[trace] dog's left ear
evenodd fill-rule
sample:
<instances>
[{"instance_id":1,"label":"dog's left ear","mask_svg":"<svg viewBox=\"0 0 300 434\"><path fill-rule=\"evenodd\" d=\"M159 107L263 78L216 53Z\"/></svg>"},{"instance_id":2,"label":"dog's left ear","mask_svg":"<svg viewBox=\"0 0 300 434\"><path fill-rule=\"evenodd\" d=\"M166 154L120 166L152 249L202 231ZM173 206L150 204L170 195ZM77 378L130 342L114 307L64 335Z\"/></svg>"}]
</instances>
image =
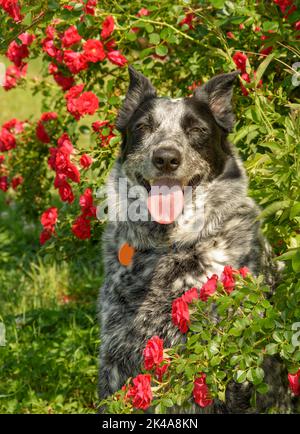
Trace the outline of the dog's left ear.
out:
<instances>
[{"instance_id":1,"label":"dog's left ear","mask_svg":"<svg viewBox=\"0 0 300 434\"><path fill-rule=\"evenodd\" d=\"M125 99L121 108L120 108L116 123L116 126L119 131L124 132L129 121L135 111L141 103L148 99L156 97L156 91L148 78L147 78L141 73L137 71L130 65L128 69L129 73L129 78L130 80L129 85Z\"/></svg>"},{"instance_id":2,"label":"dog's left ear","mask_svg":"<svg viewBox=\"0 0 300 434\"><path fill-rule=\"evenodd\" d=\"M233 72L225 74L221 74L214 77L202 86L195 89L194 94L195 98L200 101L208 104L213 115L219 126L223 128L226 132L230 132L232 130L234 123L234 115L232 111L232 106L231 101L233 90L233 85L236 78L240 71L238 70Z\"/></svg>"}]
</instances>

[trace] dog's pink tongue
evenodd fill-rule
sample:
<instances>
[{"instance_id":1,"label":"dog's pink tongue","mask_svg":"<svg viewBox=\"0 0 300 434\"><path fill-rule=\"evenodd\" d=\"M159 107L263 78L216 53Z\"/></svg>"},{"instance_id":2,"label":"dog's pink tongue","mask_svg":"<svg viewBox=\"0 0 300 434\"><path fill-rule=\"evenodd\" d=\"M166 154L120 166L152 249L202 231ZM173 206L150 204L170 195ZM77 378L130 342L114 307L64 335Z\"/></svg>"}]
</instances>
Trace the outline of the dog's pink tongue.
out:
<instances>
[{"instance_id":1,"label":"dog's pink tongue","mask_svg":"<svg viewBox=\"0 0 300 434\"><path fill-rule=\"evenodd\" d=\"M160 180L151 186L151 191L150 191L147 203L148 209L153 219L157 222L161 224L169 224L175 221L175 220L182 212L184 204L184 200L183 193L181 186L176 181L166 180Z\"/></svg>"}]
</instances>

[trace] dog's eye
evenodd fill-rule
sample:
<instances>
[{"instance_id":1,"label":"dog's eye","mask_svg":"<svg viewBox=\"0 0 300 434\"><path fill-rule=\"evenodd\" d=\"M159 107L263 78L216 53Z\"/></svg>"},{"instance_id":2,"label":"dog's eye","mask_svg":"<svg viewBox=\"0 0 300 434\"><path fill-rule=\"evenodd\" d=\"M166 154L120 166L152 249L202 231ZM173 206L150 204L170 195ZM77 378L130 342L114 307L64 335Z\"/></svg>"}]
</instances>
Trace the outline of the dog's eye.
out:
<instances>
[{"instance_id":1,"label":"dog's eye","mask_svg":"<svg viewBox=\"0 0 300 434\"><path fill-rule=\"evenodd\" d=\"M188 133L193 134L207 134L207 130L205 128L197 127L193 127L188 130Z\"/></svg>"},{"instance_id":2,"label":"dog's eye","mask_svg":"<svg viewBox=\"0 0 300 434\"><path fill-rule=\"evenodd\" d=\"M151 129L150 125L149 125L145 123L139 123L135 125L135 129L142 132L147 131L149 131Z\"/></svg>"}]
</instances>

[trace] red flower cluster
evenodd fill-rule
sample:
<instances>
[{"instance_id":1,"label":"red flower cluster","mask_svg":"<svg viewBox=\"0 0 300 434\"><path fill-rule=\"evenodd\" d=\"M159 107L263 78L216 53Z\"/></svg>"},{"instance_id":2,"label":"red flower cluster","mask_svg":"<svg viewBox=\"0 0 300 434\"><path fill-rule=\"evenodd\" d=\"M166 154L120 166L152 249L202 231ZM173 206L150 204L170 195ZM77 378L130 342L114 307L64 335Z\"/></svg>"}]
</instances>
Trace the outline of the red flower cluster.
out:
<instances>
[{"instance_id":1,"label":"red flower cluster","mask_svg":"<svg viewBox=\"0 0 300 434\"><path fill-rule=\"evenodd\" d=\"M288 374L288 380L290 389L295 396L300 396L300 369L299 369L296 374Z\"/></svg>"},{"instance_id":2,"label":"red flower cluster","mask_svg":"<svg viewBox=\"0 0 300 434\"><path fill-rule=\"evenodd\" d=\"M104 40L110 37L114 30L114 18L111 16L107 16L103 22L102 25L101 38Z\"/></svg>"},{"instance_id":3,"label":"red flower cluster","mask_svg":"<svg viewBox=\"0 0 300 434\"><path fill-rule=\"evenodd\" d=\"M194 382L193 395L195 402L201 407L206 407L212 404L213 402L209 395L209 391L208 387L206 383L206 375L205 373L201 373L199 377L196 378Z\"/></svg>"},{"instance_id":4,"label":"red flower cluster","mask_svg":"<svg viewBox=\"0 0 300 434\"><path fill-rule=\"evenodd\" d=\"M56 112L46 112L41 115L41 117L39 121L38 120L36 131L36 135L39 140L44 143L50 143L51 139L47 132L45 128L45 122L50 122L48 121L54 120L58 118L58 116Z\"/></svg>"},{"instance_id":5,"label":"red flower cluster","mask_svg":"<svg viewBox=\"0 0 300 434\"><path fill-rule=\"evenodd\" d=\"M54 183L54 187L58 189L62 201L67 201L65 202L71 203L74 201L74 197L71 186L67 181L67 178L71 179L73 182L78 183L80 182L80 174L76 166L70 162L70 157L74 148L68 135L65 132L58 140L58 146L55 148L50 148L50 156L48 160L48 163L51 168L56 171L56 177Z\"/></svg>"},{"instance_id":6,"label":"red flower cluster","mask_svg":"<svg viewBox=\"0 0 300 434\"><path fill-rule=\"evenodd\" d=\"M16 65L14 66L21 67L23 64L24 66L23 59L28 57L29 55L29 51L28 47L32 44L35 38L35 36L30 34L26 32L18 36L19 41L23 42L21 44L16 42L17 41L12 41L9 45L7 50L6 55L8 58L10 60Z\"/></svg>"},{"instance_id":7,"label":"red flower cluster","mask_svg":"<svg viewBox=\"0 0 300 434\"><path fill-rule=\"evenodd\" d=\"M0 176L0 190L3 190L1 191L6 192L8 189L9 184L8 183L8 177L6 176Z\"/></svg>"},{"instance_id":8,"label":"red flower cluster","mask_svg":"<svg viewBox=\"0 0 300 434\"><path fill-rule=\"evenodd\" d=\"M28 66L29 65L25 64L20 67L14 66L16 65L11 65L6 69L6 73L3 86L6 91L7 91L15 87L21 79L25 77L27 73Z\"/></svg>"},{"instance_id":9,"label":"red flower cluster","mask_svg":"<svg viewBox=\"0 0 300 434\"><path fill-rule=\"evenodd\" d=\"M153 336L152 338L148 340L147 344L143 352L144 360L144 365L146 370L151 370L155 368L154 374L159 381L162 381L162 377L166 372L169 366L169 360L164 359L163 354L163 340L157 336Z\"/></svg>"},{"instance_id":10,"label":"red flower cluster","mask_svg":"<svg viewBox=\"0 0 300 434\"><path fill-rule=\"evenodd\" d=\"M274 0L274 3L278 5L282 13L284 14L286 13L285 17L286 17L292 13L297 10L297 9L296 5L293 4L293 0ZM288 9L288 11L286 10ZM287 11L287 14L286 12Z\"/></svg>"},{"instance_id":11,"label":"red flower cluster","mask_svg":"<svg viewBox=\"0 0 300 434\"><path fill-rule=\"evenodd\" d=\"M148 409L151 404L153 397L151 386L151 376L148 374L140 374L133 379L133 386L130 386L128 391L126 394L126 399L131 398L132 400L132 404L135 408L144 410Z\"/></svg>"},{"instance_id":12,"label":"red flower cluster","mask_svg":"<svg viewBox=\"0 0 300 434\"><path fill-rule=\"evenodd\" d=\"M20 8L18 0L0 0L0 6L7 14L11 16L14 21L18 23L22 21L23 16L21 14Z\"/></svg>"},{"instance_id":13,"label":"red flower cluster","mask_svg":"<svg viewBox=\"0 0 300 434\"><path fill-rule=\"evenodd\" d=\"M248 59L246 55L240 52L236 52L233 57L233 60L237 67L237 68L241 70L241 79L248 83L251 83L251 81L256 79L256 71L253 71L253 73L251 73L252 77L250 75L246 70L247 65L247 61ZM242 92L244 96L248 96L249 92L246 88L241 82L240 85ZM262 86L262 80L260 80L258 84L258 88Z\"/></svg>"},{"instance_id":14,"label":"red flower cluster","mask_svg":"<svg viewBox=\"0 0 300 434\"><path fill-rule=\"evenodd\" d=\"M114 126L107 120L103 121L97 121L92 124L92 129L93 127L94 132L99 133L99 134L101 141L101 147L105 147L109 145L111 139L115 137L115 135L113 132ZM108 134L104 134L103 132L103 128L108 129Z\"/></svg>"},{"instance_id":15,"label":"red flower cluster","mask_svg":"<svg viewBox=\"0 0 300 434\"><path fill-rule=\"evenodd\" d=\"M62 38L61 41L63 47L66 48L70 47L75 44L79 43L82 39L80 35L77 30L77 28L73 25L71 25L64 33Z\"/></svg>"},{"instance_id":16,"label":"red flower cluster","mask_svg":"<svg viewBox=\"0 0 300 434\"><path fill-rule=\"evenodd\" d=\"M24 122L18 121L18 120L14 118L7 122L2 125L2 128L0 132L0 152L3 152L8 151L16 147L16 141L15 134L17 134L21 133L24 129Z\"/></svg>"},{"instance_id":17,"label":"red flower cluster","mask_svg":"<svg viewBox=\"0 0 300 434\"><path fill-rule=\"evenodd\" d=\"M93 115L99 107L99 102L97 96L92 92L82 92L84 88L84 84L80 85L77 85L71 88L67 93L65 97L67 101L67 108L70 113L74 116L77 121L83 116L87 114Z\"/></svg>"},{"instance_id":18,"label":"red flower cluster","mask_svg":"<svg viewBox=\"0 0 300 434\"><path fill-rule=\"evenodd\" d=\"M79 202L81 209L81 216L77 217L72 226L72 231L77 238L82 239L86 239L90 238L91 234L91 228L90 217L96 217L96 208L93 204L92 190L89 188L85 190L84 194L80 196Z\"/></svg>"},{"instance_id":19,"label":"red flower cluster","mask_svg":"<svg viewBox=\"0 0 300 434\"><path fill-rule=\"evenodd\" d=\"M214 294L217 288L218 280L218 276L214 273L202 286L198 295L198 289L194 287L187 291L180 297L174 300L172 304L172 318L173 324L177 326L182 333L186 333L189 329L190 317L188 305L195 300L200 298L203 301L207 301L210 296ZM233 269L231 266L225 266L221 276L220 281L228 295L230 294L234 288L235 284L234 275L240 274L244 279L249 272L248 267L243 267L238 270Z\"/></svg>"},{"instance_id":20,"label":"red flower cluster","mask_svg":"<svg viewBox=\"0 0 300 434\"><path fill-rule=\"evenodd\" d=\"M53 207L49 207L46 211L45 210L41 217L41 222L44 228L41 234L40 235L40 243L43 245L46 241L50 239L55 232L55 225L57 221L58 217L58 212L57 208Z\"/></svg>"},{"instance_id":21,"label":"red flower cluster","mask_svg":"<svg viewBox=\"0 0 300 434\"><path fill-rule=\"evenodd\" d=\"M14 177L11 181L12 188L15 190L16 190L18 186L22 184L24 180L22 176L18 175L19 176Z\"/></svg>"}]
</instances>

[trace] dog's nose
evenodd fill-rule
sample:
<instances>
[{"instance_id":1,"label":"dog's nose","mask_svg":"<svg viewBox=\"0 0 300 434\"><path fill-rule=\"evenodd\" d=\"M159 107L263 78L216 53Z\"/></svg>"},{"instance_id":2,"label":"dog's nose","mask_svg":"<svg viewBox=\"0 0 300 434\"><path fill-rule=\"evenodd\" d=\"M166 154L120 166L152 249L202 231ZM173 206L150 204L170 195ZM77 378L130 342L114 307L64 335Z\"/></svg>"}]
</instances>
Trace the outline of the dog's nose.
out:
<instances>
[{"instance_id":1,"label":"dog's nose","mask_svg":"<svg viewBox=\"0 0 300 434\"><path fill-rule=\"evenodd\" d=\"M181 155L179 151L175 149L171 148L159 148L153 153L152 162L155 167L159 170L164 172L168 172L175 171L179 166L181 162Z\"/></svg>"}]
</instances>

